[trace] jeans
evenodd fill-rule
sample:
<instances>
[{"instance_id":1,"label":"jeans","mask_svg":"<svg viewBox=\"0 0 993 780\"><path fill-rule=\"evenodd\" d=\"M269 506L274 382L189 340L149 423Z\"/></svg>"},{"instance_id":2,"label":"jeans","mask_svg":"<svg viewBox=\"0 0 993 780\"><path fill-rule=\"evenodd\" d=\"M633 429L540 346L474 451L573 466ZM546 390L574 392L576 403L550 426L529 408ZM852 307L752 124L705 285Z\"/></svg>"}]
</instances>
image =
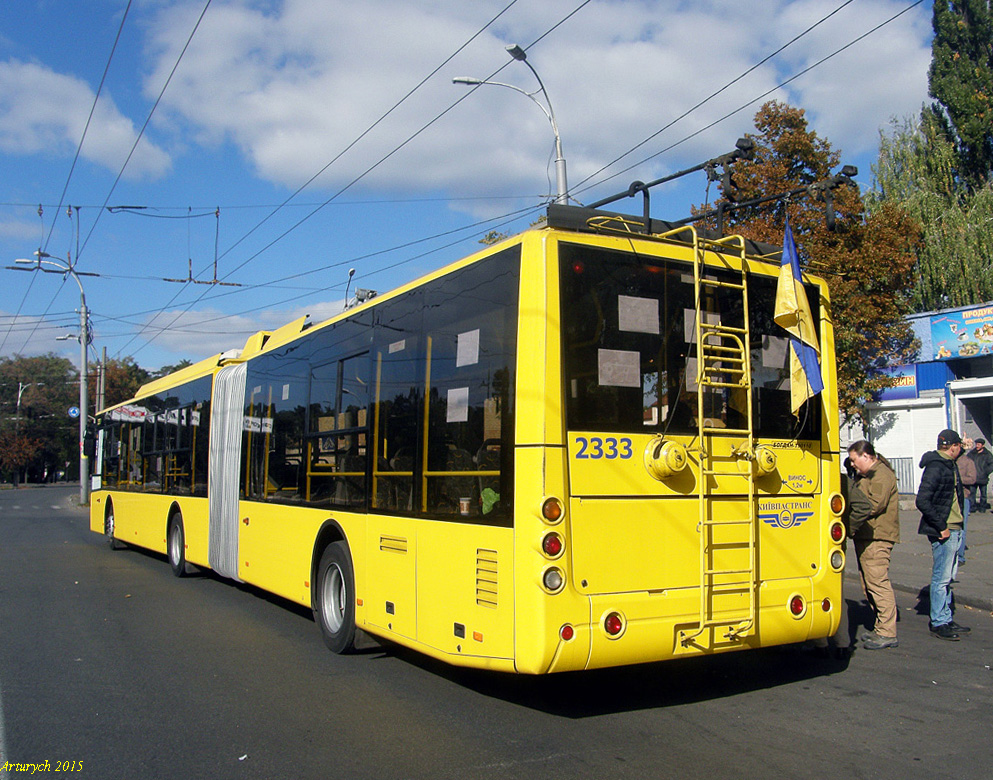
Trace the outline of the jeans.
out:
<instances>
[{"instance_id":1,"label":"jeans","mask_svg":"<svg viewBox=\"0 0 993 780\"><path fill-rule=\"evenodd\" d=\"M942 540L935 540L931 543L933 559L932 577L930 585L930 626L934 628L951 622L953 618L951 606L952 596L950 583L959 545L961 540L961 530L951 530L948 539Z\"/></svg>"},{"instance_id":2,"label":"jeans","mask_svg":"<svg viewBox=\"0 0 993 780\"><path fill-rule=\"evenodd\" d=\"M953 579L957 579L957 565L965 563L966 538L968 521L973 502L973 499L966 497L963 504L963 523L960 543L957 549L956 564L952 577Z\"/></svg>"},{"instance_id":3,"label":"jeans","mask_svg":"<svg viewBox=\"0 0 993 780\"><path fill-rule=\"evenodd\" d=\"M978 510L989 506L987 491L987 481L984 480L976 485L977 497L977 502L976 504Z\"/></svg>"}]
</instances>

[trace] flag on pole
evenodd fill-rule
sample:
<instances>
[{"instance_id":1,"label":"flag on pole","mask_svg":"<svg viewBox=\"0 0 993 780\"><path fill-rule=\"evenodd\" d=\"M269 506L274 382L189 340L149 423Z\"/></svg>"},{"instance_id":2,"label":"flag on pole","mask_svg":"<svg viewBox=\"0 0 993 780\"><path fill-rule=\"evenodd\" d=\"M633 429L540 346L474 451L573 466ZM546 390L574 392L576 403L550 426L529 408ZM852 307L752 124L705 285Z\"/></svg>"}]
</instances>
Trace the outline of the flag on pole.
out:
<instances>
[{"instance_id":1,"label":"flag on pole","mask_svg":"<svg viewBox=\"0 0 993 780\"><path fill-rule=\"evenodd\" d=\"M777 286L774 321L790 333L791 410L796 417L799 409L805 401L823 390L819 359L819 349L817 337L817 325L812 316L802 278L796 249L787 215L785 229L781 268Z\"/></svg>"}]
</instances>

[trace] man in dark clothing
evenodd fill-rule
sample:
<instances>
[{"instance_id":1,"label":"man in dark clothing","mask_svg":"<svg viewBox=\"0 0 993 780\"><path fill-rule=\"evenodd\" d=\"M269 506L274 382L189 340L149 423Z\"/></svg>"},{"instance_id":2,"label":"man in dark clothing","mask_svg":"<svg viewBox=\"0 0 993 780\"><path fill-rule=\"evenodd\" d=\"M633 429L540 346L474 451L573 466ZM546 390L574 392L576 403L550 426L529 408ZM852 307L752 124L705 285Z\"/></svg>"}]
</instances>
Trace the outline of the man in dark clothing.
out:
<instances>
[{"instance_id":1,"label":"man in dark clothing","mask_svg":"<svg viewBox=\"0 0 993 780\"><path fill-rule=\"evenodd\" d=\"M989 511L991 507L988 501L987 488L987 483L991 474L993 474L993 453L986 449L986 443L984 439L978 437L975 441L975 448L966 454L975 464L977 472L976 492L973 498L973 508L977 511Z\"/></svg>"},{"instance_id":2,"label":"man in dark clothing","mask_svg":"<svg viewBox=\"0 0 993 780\"><path fill-rule=\"evenodd\" d=\"M946 429L939 434L937 441L938 449L924 454L919 465L924 469L915 504L922 514L918 533L927 536L932 547L933 563L930 590L930 630L936 638L957 641L960 635L971 630L954 622L951 606L951 587L952 571L959 546L963 520L964 493L955 463L962 451L961 437L954 431Z\"/></svg>"}]
</instances>

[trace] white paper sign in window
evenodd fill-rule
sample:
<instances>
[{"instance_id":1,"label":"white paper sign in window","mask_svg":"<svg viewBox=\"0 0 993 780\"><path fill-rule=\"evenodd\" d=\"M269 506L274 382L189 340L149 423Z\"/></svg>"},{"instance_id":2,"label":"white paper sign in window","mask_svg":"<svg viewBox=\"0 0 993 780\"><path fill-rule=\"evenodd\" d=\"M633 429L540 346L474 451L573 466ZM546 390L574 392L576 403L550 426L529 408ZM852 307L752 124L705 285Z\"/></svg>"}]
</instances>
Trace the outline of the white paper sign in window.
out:
<instances>
[{"instance_id":1,"label":"white paper sign in window","mask_svg":"<svg viewBox=\"0 0 993 780\"><path fill-rule=\"evenodd\" d=\"M696 329L694 311L693 309L684 309L684 340L691 344L696 342ZM701 325L720 325L720 314L712 312L702 312Z\"/></svg>"},{"instance_id":2,"label":"white paper sign in window","mask_svg":"<svg viewBox=\"0 0 993 780\"><path fill-rule=\"evenodd\" d=\"M763 336L762 355L762 367L782 369L786 364L786 360L789 343L787 339L776 336L767 335Z\"/></svg>"},{"instance_id":3,"label":"white paper sign in window","mask_svg":"<svg viewBox=\"0 0 993 780\"><path fill-rule=\"evenodd\" d=\"M290 394L290 385L291 384L287 383L282 386L282 400L289 400Z\"/></svg>"},{"instance_id":4,"label":"white paper sign in window","mask_svg":"<svg viewBox=\"0 0 993 780\"><path fill-rule=\"evenodd\" d=\"M612 386L641 388L640 363L640 352L600 349L598 353L598 381L600 386Z\"/></svg>"},{"instance_id":5,"label":"white paper sign in window","mask_svg":"<svg viewBox=\"0 0 993 780\"><path fill-rule=\"evenodd\" d=\"M644 333L656 335L660 334L659 309L659 302L655 299L618 295L619 331L626 332Z\"/></svg>"},{"instance_id":6,"label":"white paper sign in window","mask_svg":"<svg viewBox=\"0 0 993 780\"><path fill-rule=\"evenodd\" d=\"M403 351L405 348L405 340L406 339L391 343L389 346L389 354L393 354L397 352Z\"/></svg>"},{"instance_id":7,"label":"white paper sign in window","mask_svg":"<svg viewBox=\"0 0 993 780\"><path fill-rule=\"evenodd\" d=\"M447 395L447 423L465 422L468 420L469 402L469 387L449 389Z\"/></svg>"},{"instance_id":8,"label":"white paper sign in window","mask_svg":"<svg viewBox=\"0 0 993 780\"><path fill-rule=\"evenodd\" d=\"M686 359L685 374L685 391L692 393L697 393L697 361L696 357L690 357Z\"/></svg>"},{"instance_id":9,"label":"white paper sign in window","mask_svg":"<svg viewBox=\"0 0 993 780\"><path fill-rule=\"evenodd\" d=\"M480 330L474 330L458 334L456 367L460 367L477 364L479 361L479 342Z\"/></svg>"}]
</instances>

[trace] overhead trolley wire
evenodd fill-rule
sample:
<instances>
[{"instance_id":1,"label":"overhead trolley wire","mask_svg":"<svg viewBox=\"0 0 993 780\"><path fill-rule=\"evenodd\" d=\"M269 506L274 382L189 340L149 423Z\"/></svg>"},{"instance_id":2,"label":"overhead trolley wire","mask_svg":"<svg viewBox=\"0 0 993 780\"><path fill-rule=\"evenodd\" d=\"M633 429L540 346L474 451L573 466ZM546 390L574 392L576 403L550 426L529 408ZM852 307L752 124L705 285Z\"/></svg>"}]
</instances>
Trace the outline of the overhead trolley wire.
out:
<instances>
[{"instance_id":1,"label":"overhead trolley wire","mask_svg":"<svg viewBox=\"0 0 993 780\"><path fill-rule=\"evenodd\" d=\"M67 192L71 180L98 101L126 21L132 0L128 0L114 41L81 136L58 204L55 209L51 227L46 238L42 230L42 252L46 249L51 239L55 225ZM34 284L36 276L33 275L16 313L0 345L1 354L19 314ZM22 347L22 351L34 334L33 330ZM48 307L54 304L54 296ZM39 204L39 217L41 217L41 208Z\"/></svg>"},{"instance_id":2,"label":"overhead trolley wire","mask_svg":"<svg viewBox=\"0 0 993 780\"><path fill-rule=\"evenodd\" d=\"M195 24L174 65L161 89L140 130L105 199L94 220L77 256L85 249L97 226L102 215L106 209L110 199L131 159L168 87L193 39L210 5L212 0L207 0Z\"/></svg>"},{"instance_id":3,"label":"overhead trolley wire","mask_svg":"<svg viewBox=\"0 0 993 780\"><path fill-rule=\"evenodd\" d=\"M133 0L128 0L122 16L120 24L113 43L91 107L63 188L48 235L44 243L44 249L46 250L53 234L56 221L63 205L77 163L103 88L118 44Z\"/></svg>"},{"instance_id":4,"label":"overhead trolley wire","mask_svg":"<svg viewBox=\"0 0 993 780\"><path fill-rule=\"evenodd\" d=\"M581 186L634 152L710 101L715 98L765 64L826 21L851 4L855 0L847 0L839 6L761 60L669 122L640 142L578 183L576 188L580 193L588 189ZM597 183L603 183L632 169L627 168ZM673 147L668 147L664 152ZM643 163L639 162L634 167Z\"/></svg>"},{"instance_id":5,"label":"overhead trolley wire","mask_svg":"<svg viewBox=\"0 0 993 780\"><path fill-rule=\"evenodd\" d=\"M410 143L447 114L468 97L472 93L466 93L409 136L385 155L334 193L331 197L326 200L275 238L222 277L226 279L236 272L244 267L303 224L334 200ZM534 42L539 41L588 4L592 0L585 0ZM516 0L512 1L508 6L476 33L464 44L460 47L456 54L492 24L505 10L513 5ZM208 294L206 290L187 305L184 311L176 315L172 322L174 323ZM507 62L487 77L489 79L496 75L511 63ZM448 58L425 79L420 84L432 76L455 55ZM126 343L116 354L120 354L140 333ZM133 354L138 352L153 341L156 337L154 336ZM340 153L332 162L340 158ZM311 180L320 175L318 172ZM171 299L175 300L179 293ZM327 166L321 171L326 170Z\"/></svg>"},{"instance_id":6,"label":"overhead trolley wire","mask_svg":"<svg viewBox=\"0 0 993 780\"><path fill-rule=\"evenodd\" d=\"M135 140L135 141L109 191L103 205L99 211L81 248L77 250L77 254L75 262L78 262L79 256L91 237L107 204L122 176L155 111L178 66L190 44L212 0L207 1L198 19L169 76L166 81ZM90 116L91 118L102 87L121 33L126 15L126 11L114 42L113 48L102 78L99 89L95 97L93 106L91 110ZM56 212L56 216L61 209L61 204L67 190L70 179L81 149L86 130L84 128L83 139L82 137L67 180L59 206ZM61 284L59 288L46 310L46 315L55 299L62 288ZM24 342L25 347L34 334L34 329ZM2 345L0 343L0 350L6 342L6 336ZM89 127L89 118L86 127ZM130 8L130 0L127 7ZM54 229L54 220L52 228Z\"/></svg>"},{"instance_id":7,"label":"overhead trolley wire","mask_svg":"<svg viewBox=\"0 0 993 780\"><path fill-rule=\"evenodd\" d=\"M519 0L512 0L508 4L433 70L411 89L392 106L339 152L333 158L264 218L224 251L220 256L222 258L243 242L325 172L395 111L426 83L509 10ZM326 201L317 208L323 208L330 201Z\"/></svg>"}]
</instances>

